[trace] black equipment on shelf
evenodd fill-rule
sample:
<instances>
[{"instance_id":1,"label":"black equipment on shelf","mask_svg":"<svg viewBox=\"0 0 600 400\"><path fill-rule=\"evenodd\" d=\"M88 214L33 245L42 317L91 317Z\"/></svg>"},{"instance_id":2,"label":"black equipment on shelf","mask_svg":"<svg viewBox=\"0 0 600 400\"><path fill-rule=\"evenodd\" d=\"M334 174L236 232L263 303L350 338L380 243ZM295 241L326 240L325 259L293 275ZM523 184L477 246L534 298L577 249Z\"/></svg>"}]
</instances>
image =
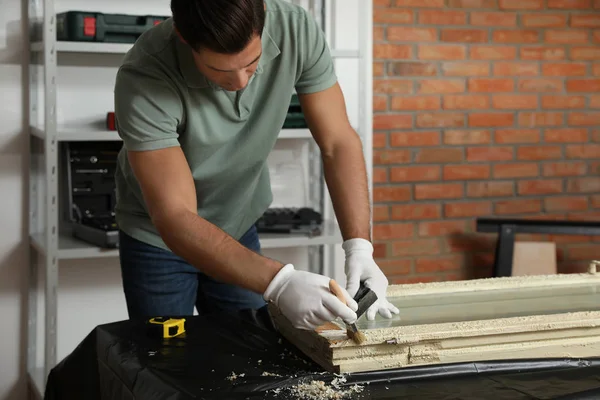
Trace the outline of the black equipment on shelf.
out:
<instances>
[{"instance_id":1,"label":"black equipment on shelf","mask_svg":"<svg viewBox=\"0 0 600 400\"><path fill-rule=\"evenodd\" d=\"M282 233L287 234L298 233L313 236L321 234L323 221L320 213L309 207L273 207L268 209L258 221L256 225L259 233Z\"/></svg>"},{"instance_id":2,"label":"black equipment on shelf","mask_svg":"<svg viewBox=\"0 0 600 400\"><path fill-rule=\"evenodd\" d=\"M117 162L117 155L123 143L116 141L102 141L98 142L66 142L65 156L66 170L67 175L66 184L69 195L68 213L71 224L73 236L94 245L105 248L118 248L118 230L114 210L116 202L116 189L114 176Z\"/></svg>"}]
</instances>

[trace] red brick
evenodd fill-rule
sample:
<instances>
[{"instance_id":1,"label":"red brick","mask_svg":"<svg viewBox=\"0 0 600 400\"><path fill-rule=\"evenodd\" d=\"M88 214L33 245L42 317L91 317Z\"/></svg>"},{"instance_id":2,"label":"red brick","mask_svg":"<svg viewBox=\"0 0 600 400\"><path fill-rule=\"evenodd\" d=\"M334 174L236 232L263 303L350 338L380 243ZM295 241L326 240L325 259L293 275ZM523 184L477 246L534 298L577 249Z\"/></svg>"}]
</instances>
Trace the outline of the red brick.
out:
<instances>
[{"instance_id":1,"label":"red brick","mask_svg":"<svg viewBox=\"0 0 600 400\"><path fill-rule=\"evenodd\" d=\"M585 244L580 244L576 246L570 246L568 250L569 260L580 260L588 262L591 260L597 259L598 251L598 244L583 245ZM585 272L584 270L580 270L581 273Z\"/></svg>"},{"instance_id":2,"label":"red brick","mask_svg":"<svg viewBox=\"0 0 600 400\"><path fill-rule=\"evenodd\" d=\"M589 43L589 33L584 30L580 30L566 29L564 30L548 30L545 32L544 41L550 44L574 44Z\"/></svg>"},{"instance_id":3,"label":"red brick","mask_svg":"<svg viewBox=\"0 0 600 400\"><path fill-rule=\"evenodd\" d=\"M542 211L542 203L541 199L519 199L515 200L507 200L496 202L494 212L499 215L520 214L538 213Z\"/></svg>"},{"instance_id":4,"label":"red brick","mask_svg":"<svg viewBox=\"0 0 600 400\"><path fill-rule=\"evenodd\" d=\"M398 114L376 114L373 119L374 121L373 130L379 130L402 129L412 128L412 115Z\"/></svg>"},{"instance_id":5,"label":"red brick","mask_svg":"<svg viewBox=\"0 0 600 400\"><path fill-rule=\"evenodd\" d=\"M581 177L579 178L572 178L567 181L567 192L574 193L596 193L600 192L600 177Z\"/></svg>"},{"instance_id":6,"label":"red brick","mask_svg":"<svg viewBox=\"0 0 600 400\"><path fill-rule=\"evenodd\" d=\"M567 14L545 14L533 13L531 14L524 14L521 16L521 20L524 27L531 28L548 28L567 27Z\"/></svg>"},{"instance_id":7,"label":"red brick","mask_svg":"<svg viewBox=\"0 0 600 400\"><path fill-rule=\"evenodd\" d=\"M376 111L383 111L387 110L387 96L376 95L374 96L373 97L373 110Z\"/></svg>"},{"instance_id":8,"label":"red brick","mask_svg":"<svg viewBox=\"0 0 600 400\"><path fill-rule=\"evenodd\" d=\"M465 115L461 113L421 113L417 115L416 122L416 126L419 128L443 128L460 127L464 126L465 120Z\"/></svg>"},{"instance_id":9,"label":"red brick","mask_svg":"<svg viewBox=\"0 0 600 400\"><path fill-rule=\"evenodd\" d=\"M397 220L412 220L435 219L441 218L441 204L407 204L405 205L396 205L392 206L392 219Z\"/></svg>"},{"instance_id":10,"label":"red brick","mask_svg":"<svg viewBox=\"0 0 600 400\"><path fill-rule=\"evenodd\" d=\"M463 149L459 148L423 148L418 151L415 157L415 163L447 163L460 162L464 161Z\"/></svg>"},{"instance_id":11,"label":"red brick","mask_svg":"<svg viewBox=\"0 0 600 400\"><path fill-rule=\"evenodd\" d=\"M600 145L596 144L589 144L581 145L567 145L565 150L567 158L572 159L596 159L600 158Z\"/></svg>"},{"instance_id":12,"label":"red brick","mask_svg":"<svg viewBox=\"0 0 600 400\"><path fill-rule=\"evenodd\" d=\"M554 146L549 145L545 146L522 146L517 149L517 158L520 160L532 161L552 159L558 159L562 158L562 150L560 146Z\"/></svg>"},{"instance_id":13,"label":"red brick","mask_svg":"<svg viewBox=\"0 0 600 400\"><path fill-rule=\"evenodd\" d=\"M373 182L376 183L384 183L388 182L388 168L382 167L374 167L373 170Z\"/></svg>"},{"instance_id":14,"label":"red brick","mask_svg":"<svg viewBox=\"0 0 600 400\"><path fill-rule=\"evenodd\" d=\"M489 63L483 62L476 62L467 61L463 62L443 62L441 65L441 71L444 76L488 76L490 71Z\"/></svg>"},{"instance_id":15,"label":"red brick","mask_svg":"<svg viewBox=\"0 0 600 400\"><path fill-rule=\"evenodd\" d=\"M484 216L492 214L492 203L487 201L480 201L478 202L466 202L446 203L444 206L444 216L447 218L464 218L469 217Z\"/></svg>"},{"instance_id":16,"label":"red brick","mask_svg":"<svg viewBox=\"0 0 600 400\"><path fill-rule=\"evenodd\" d=\"M388 243L384 242L375 242L373 245L374 248L373 255L375 259L379 259L387 257L388 251Z\"/></svg>"},{"instance_id":17,"label":"red brick","mask_svg":"<svg viewBox=\"0 0 600 400\"><path fill-rule=\"evenodd\" d=\"M549 177L566 177L573 176L582 175L586 174L587 170L587 166L585 162L580 161L570 162L558 162L546 163L542 165L543 171L543 175Z\"/></svg>"},{"instance_id":18,"label":"red brick","mask_svg":"<svg viewBox=\"0 0 600 400\"><path fill-rule=\"evenodd\" d=\"M569 128L560 128L558 129L546 129L544 136L544 141L550 143L569 143L584 142L588 142L589 138L587 129Z\"/></svg>"},{"instance_id":19,"label":"red brick","mask_svg":"<svg viewBox=\"0 0 600 400\"><path fill-rule=\"evenodd\" d=\"M391 133L390 140L391 146L396 147L413 147L432 146L441 144L440 137L440 132L436 131L428 131L414 132L395 132Z\"/></svg>"},{"instance_id":20,"label":"red brick","mask_svg":"<svg viewBox=\"0 0 600 400\"><path fill-rule=\"evenodd\" d=\"M592 74L595 76L600 76L600 63L599 63L592 65Z\"/></svg>"},{"instance_id":21,"label":"red brick","mask_svg":"<svg viewBox=\"0 0 600 400\"><path fill-rule=\"evenodd\" d=\"M381 26L374 26L373 29L373 41L376 42L381 42L385 40L385 27Z\"/></svg>"},{"instance_id":22,"label":"red brick","mask_svg":"<svg viewBox=\"0 0 600 400\"><path fill-rule=\"evenodd\" d=\"M527 47L521 47L520 52L520 56L522 60L544 60L548 61L555 60L562 60L566 58L566 53L564 48L555 46L529 46Z\"/></svg>"},{"instance_id":23,"label":"red brick","mask_svg":"<svg viewBox=\"0 0 600 400\"><path fill-rule=\"evenodd\" d=\"M407 201L411 200L412 192L410 186L398 186L394 187L390 186L381 187L377 186L373 188L373 200L375 203L380 202L400 202Z\"/></svg>"},{"instance_id":24,"label":"red brick","mask_svg":"<svg viewBox=\"0 0 600 400\"><path fill-rule=\"evenodd\" d=\"M514 178L533 177L538 176L539 172L539 167L537 163L511 163L507 164L494 164L493 174L494 178Z\"/></svg>"},{"instance_id":25,"label":"red brick","mask_svg":"<svg viewBox=\"0 0 600 400\"><path fill-rule=\"evenodd\" d=\"M450 256L427 257L419 257L415 262L415 273L430 273L450 271L457 271L463 268L464 262L464 256L460 255L448 255Z\"/></svg>"},{"instance_id":26,"label":"red brick","mask_svg":"<svg viewBox=\"0 0 600 400\"><path fill-rule=\"evenodd\" d=\"M373 55L374 59L408 59L412 57L412 47L409 45L403 45L384 43L377 43L373 45L374 50Z\"/></svg>"},{"instance_id":27,"label":"red brick","mask_svg":"<svg viewBox=\"0 0 600 400\"><path fill-rule=\"evenodd\" d=\"M463 94L457 95L445 95L443 98L443 109L452 110L463 110L486 109L490 108L490 103L489 96L485 95Z\"/></svg>"},{"instance_id":28,"label":"red brick","mask_svg":"<svg viewBox=\"0 0 600 400\"><path fill-rule=\"evenodd\" d=\"M418 92L423 94L442 93L459 93L464 92L466 87L464 79L422 79L419 83L419 87Z\"/></svg>"},{"instance_id":29,"label":"red brick","mask_svg":"<svg viewBox=\"0 0 600 400\"><path fill-rule=\"evenodd\" d=\"M588 197L570 196L562 196L560 197L548 197L544 198L544 204L546 212L563 211L567 211L588 210Z\"/></svg>"},{"instance_id":30,"label":"red brick","mask_svg":"<svg viewBox=\"0 0 600 400\"><path fill-rule=\"evenodd\" d=\"M466 149L467 153L467 161L471 162L484 161L503 161L512 160L514 157L513 147L505 146L506 147L494 146L488 147L470 147Z\"/></svg>"},{"instance_id":31,"label":"red brick","mask_svg":"<svg viewBox=\"0 0 600 400\"><path fill-rule=\"evenodd\" d=\"M397 42L397 41L404 42L432 42L437 40L437 32L435 28L422 28L399 26L389 26L387 32L387 37L388 41Z\"/></svg>"},{"instance_id":32,"label":"red brick","mask_svg":"<svg viewBox=\"0 0 600 400\"><path fill-rule=\"evenodd\" d=\"M593 40L594 42L599 43L600 41L600 30L595 30L592 32Z\"/></svg>"},{"instance_id":33,"label":"red brick","mask_svg":"<svg viewBox=\"0 0 600 400\"><path fill-rule=\"evenodd\" d=\"M438 238L429 238L427 239L423 239L399 241L394 241L392 244L392 256L408 256L431 255L439 254L440 250L440 244Z\"/></svg>"},{"instance_id":34,"label":"red brick","mask_svg":"<svg viewBox=\"0 0 600 400\"><path fill-rule=\"evenodd\" d=\"M514 113L470 113L469 116L469 120L468 122L470 127L505 127L514 125Z\"/></svg>"},{"instance_id":35,"label":"red brick","mask_svg":"<svg viewBox=\"0 0 600 400\"><path fill-rule=\"evenodd\" d=\"M506 95L494 95L492 99L492 104L494 108L501 109L512 109L516 110L521 109L534 109L538 108L538 95L512 94L508 94Z\"/></svg>"},{"instance_id":36,"label":"red brick","mask_svg":"<svg viewBox=\"0 0 600 400\"><path fill-rule=\"evenodd\" d=\"M460 221L439 221L423 222L419 223L418 230L418 236L440 236L449 235L457 233L464 233L467 229L467 222L459 220Z\"/></svg>"},{"instance_id":37,"label":"red brick","mask_svg":"<svg viewBox=\"0 0 600 400\"><path fill-rule=\"evenodd\" d=\"M461 60L466 58L466 49L464 45L432 45L424 44L422 45L418 45L418 58L424 60Z\"/></svg>"},{"instance_id":38,"label":"red brick","mask_svg":"<svg viewBox=\"0 0 600 400\"><path fill-rule=\"evenodd\" d=\"M571 59L576 60L600 60L600 48L596 46L597 47L574 47L570 48Z\"/></svg>"},{"instance_id":39,"label":"red brick","mask_svg":"<svg viewBox=\"0 0 600 400\"><path fill-rule=\"evenodd\" d=\"M374 133L373 136L373 148L385 148L387 145L387 134L383 133Z\"/></svg>"},{"instance_id":40,"label":"red brick","mask_svg":"<svg viewBox=\"0 0 600 400\"><path fill-rule=\"evenodd\" d=\"M575 14L571 16L571 27L578 28L600 28L600 18L597 14L579 15ZM584 7L589 9L589 1L587 1L588 7ZM584 1L586 0L579 0ZM550 0L548 1L554 1Z\"/></svg>"},{"instance_id":41,"label":"red brick","mask_svg":"<svg viewBox=\"0 0 600 400\"><path fill-rule=\"evenodd\" d=\"M376 77L380 77L384 75L384 63L382 62L373 62L373 76Z\"/></svg>"},{"instance_id":42,"label":"red brick","mask_svg":"<svg viewBox=\"0 0 600 400\"><path fill-rule=\"evenodd\" d=\"M442 42L474 43L484 43L488 41L488 33L486 30L478 29L449 29L442 29L440 38Z\"/></svg>"},{"instance_id":43,"label":"red brick","mask_svg":"<svg viewBox=\"0 0 600 400\"><path fill-rule=\"evenodd\" d=\"M418 200L445 199L454 199L463 197L463 185L458 183L445 183L441 184L415 184L415 199Z\"/></svg>"},{"instance_id":44,"label":"red brick","mask_svg":"<svg viewBox=\"0 0 600 400\"><path fill-rule=\"evenodd\" d=\"M437 25L465 25L467 18L467 13L463 11L449 10L439 10L441 11L433 10L420 10L419 15L418 24Z\"/></svg>"},{"instance_id":45,"label":"red brick","mask_svg":"<svg viewBox=\"0 0 600 400\"><path fill-rule=\"evenodd\" d=\"M562 96L558 95L548 95L542 97L542 107L549 109L572 109L585 108L585 96L572 96L566 95Z\"/></svg>"},{"instance_id":46,"label":"red brick","mask_svg":"<svg viewBox=\"0 0 600 400\"><path fill-rule=\"evenodd\" d=\"M589 108L600 108L600 95L591 95L590 98Z\"/></svg>"},{"instance_id":47,"label":"red brick","mask_svg":"<svg viewBox=\"0 0 600 400\"><path fill-rule=\"evenodd\" d=\"M432 181L436 181L440 180L441 174L441 170L439 166L410 166L406 167L395 167L390 169L390 180L393 182L411 182Z\"/></svg>"},{"instance_id":48,"label":"red brick","mask_svg":"<svg viewBox=\"0 0 600 400\"><path fill-rule=\"evenodd\" d=\"M443 142L447 145L456 145L479 144L489 144L491 141L491 136L489 131L485 130L445 130L443 134L444 138Z\"/></svg>"},{"instance_id":49,"label":"red brick","mask_svg":"<svg viewBox=\"0 0 600 400\"><path fill-rule=\"evenodd\" d=\"M389 7L391 2L391 0L374 0L373 3L374 7Z\"/></svg>"},{"instance_id":50,"label":"red brick","mask_svg":"<svg viewBox=\"0 0 600 400\"><path fill-rule=\"evenodd\" d=\"M386 276L390 277L410 274L412 270L412 260L404 259L387 259L383 260L378 260L378 265L382 270Z\"/></svg>"},{"instance_id":51,"label":"red brick","mask_svg":"<svg viewBox=\"0 0 600 400\"><path fill-rule=\"evenodd\" d=\"M375 24L409 24L414 23L414 11L409 9L401 8L374 8L373 13L373 20Z\"/></svg>"},{"instance_id":52,"label":"red brick","mask_svg":"<svg viewBox=\"0 0 600 400\"><path fill-rule=\"evenodd\" d=\"M499 8L502 10L539 10L543 9L544 5L543 0L499 0Z\"/></svg>"},{"instance_id":53,"label":"red brick","mask_svg":"<svg viewBox=\"0 0 600 400\"><path fill-rule=\"evenodd\" d=\"M537 143L540 139L540 135L539 130L535 129L502 129L496 131L495 136L495 142L499 144L514 144L533 143Z\"/></svg>"},{"instance_id":54,"label":"red brick","mask_svg":"<svg viewBox=\"0 0 600 400\"><path fill-rule=\"evenodd\" d=\"M521 180L517 182L518 194L521 195L538 195L555 194L563 192L563 181L560 179L547 179L545 180Z\"/></svg>"},{"instance_id":55,"label":"red brick","mask_svg":"<svg viewBox=\"0 0 600 400\"><path fill-rule=\"evenodd\" d=\"M600 195L592 195L594 196L590 196L591 204L592 202L592 207L596 208L600 208Z\"/></svg>"},{"instance_id":56,"label":"red brick","mask_svg":"<svg viewBox=\"0 0 600 400\"><path fill-rule=\"evenodd\" d=\"M473 11L471 14L470 24L474 26L497 27L508 27L517 25L517 14L512 12L487 12Z\"/></svg>"},{"instance_id":57,"label":"red brick","mask_svg":"<svg viewBox=\"0 0 600 400\"><path fill-rule=\"evenodd\" d=\"M568 119L567 123L571 126L596 126L600 125L600 112L570 112L568 115Z\"/></svg>"},{"instance_id":58,"label":"red brick","mask_svg":"<svg viewBox=\"0 0 600 400\"><path fill-rule=\"evenodd\" d=\"M408 150L377 150L373 152L373 162L375 165L398 164L407 163L411 161L411 152Z\"/></svg>"},{"instance_id":59,"label":"red brick","mask_svg":"<svg viewBox=\"0 0 600 400\"><path fill-rule=\"evenodd\" d=\"M470 78L468 81L468 90L471 92L483 92L487 93L502 92L510 92L514 91L514 83L512 79L496 78Z\"/></svg>"},{"instance_id":60,"label":"red brick","mask_svg":"<svg viewBox=\"0 0 600 400\"><path fill-rule=\"evenodd\" d=\"M389 224L373 224L373 237L377 240L404 239L414 237L415 228L414 224L410 223L395 223Z\"/></svg>"},{"instance_id":61,"label":"red brick","mask_svg":"<svg viewBox=\"0 0 600 400\"><path fill-rule=\"evenodd\" d=\"M423 62L403 61L401 62L394 62L390 64L389 71L389 75L400 76L433 76L437 75L437 68L435 63Z\"/></svg>"},{"instance_id":62,"label":"red brick","mask_svg":"<svg viewBox=\"0 0 600 400\"><path fill-rule=\"evenodd\" d=\"M592 0L548 0L548 8L553 9L587 9L592 7Z\"/></svg>"},{"instance_id":63,"label":"red brick","mask_svg":"<svg viewBox=\"0 0 600 400\"><path fill-rule=\"evenodd\" d=\"M513 43L517 44L522 43L535 43L539 41L539 34L537 30L495 30L491 39L495 42L502 43Z\"/></svg>"},{"instance_id":64,"label":"red brick","mask_svg":"<svg viewBox=\"0 0 600 400\"><path fill-rule=\"evenodd\" d=\"M392 110L401 111L428 110L436 110L440 109L441 105L441 101L439 96L394 96L392 99L391 108Z\"/></svg>"},{"instance_id":65,"label":"red brick","mask_svg":"<svg viewBox=\"0 0 600 400\"><path fill-rule=\"evenodd\" d=\"M568 92L600 92L600 79L569 79L566 84L566 88Z\"/></svg>"},{"instance_id":66,"label":"red brick","mask_svg":"<svg viewBox=\"0 0 600 400\"><path fill-rule=\"evenodd\" d=\"M448 181L453 180L476 180L485 179L489 178L490 174L490 165L445 165L443 172L443 179Z\"/></svg>"},{"instance_id":67,"label":"red brick","mask_svg":"<svg viewBox=\"0 0 600 400\"><path fill-rule=\"evenodd\" d=\"M442 281L443 276L437 275L431 276L414 276L406 278L394 277L395 276L390 277L390 283L395 285L399 285L403 284L410 285L420 283L425 283Z\"/></svg>"},{"instance_id":68,"label":"red brick","mask_svg":"<svg viewBox=\"0 0 600 400\"><path fill-rule=\"evenodd\" d=\"M514 195L514 183L510 181L490 181L488 182L469 182L467 185L467 197L505 197Z\"/></svg>"},{"instance_id":69,"label":"red brick","mask_svg":"<svg viewBox=\"0 0 600 400\"><path fill-rule=\"evenodd\" d=\"M375 94L412 94L414 85L413 81L409 80L393 79L375 79L373 83L373 89Z\"/></svg>"},{"instance_id":70,"label":"red brick","mask_svg":"<svg viewBox=\"0 0 600 400\"><path fill-rule=\"evenodd\" d=\"M527 62L498 62L494 64L494 75L501 76L535 76L539 75L539 67L537 63Z\"/></svg>"},{"instance_id":71,"label":"red brick","mask_svg":"<svg viewBox=\"0 0 600 400\"><path fill-rule=\"evenodd\" d=\"M556 126L564 124L564 118L562 113L556 112L520 112L518 122L520 126L540 127L549 126Z\"/></svg>"},{"instance_id":72,"label":"red brick","mask_svg":"<svg viewBox=\"0 0 600 400\"><path fill-rule=\"evenodd\" d=\"M557 76L561 77L570 76L585 76L586 74L587 65L584 63L546 63L542 65L542 71L543 75L548 76Z\"/></svg>"},{"instance_id":73,"label":"red brick","mask_svg":"<svg viewBox=\"0 0 600 400\"><path fill-rule=\"evenodd\" d=\"M395 0L395 7L410 7L431 8L440 8L444 7L444 0Z\"/></svg>"},{"instance_id":74,"label":"red brick","mask_svg":"<svg viewBox=\"0 0 600 400\"><path fill-rule=\"evenodd\" d=\"M600 212L596 211L585 211L583 212L569 213L568 215L568 219L571 220L589 221L600 222ZM594 241L600 241L600 238L596 236Z\"/></svg>"},{"instance_id":75,"label":"red brick","mask_svg":"<svg viewBox=\"0 0 600 400\"><path fill-rule=\"evenodd\" d=\"M389 207L386 205L377 205L373 207L373 220L378 222L381 221L388 221L390 218Z\"/></svg>"},{"instance_id":76,"label":"red brick","mask_svg":"<svg viewBox=\"0 0 600 400\"><path fill-rule=\"evenodd\" d=\"M517 52L517 48L510 46L501 46L479 45L471 45L469 57L473 60L512 60L516 58Z\"/></svg>"},{"instance_id":77,"label":"red brick","mask_svg":"<svg viewBox=\"0 0 600 400\"><path fill-rule=\"evenodd\" d=\"M600 9L600 0L594 0L594 8L596 9Z\"/></svg>"},{"instance_id":78,"label":"red brick","mask_svg":"<svg viewBox=\"0 0 600 400\"><path fill-rule=\"evenodd\" d=\"M447 6L451 8L463 8L496 9L496 0L447 0Z\"/></svg>"},{"instance_id":79,"label":"red brick","mask_svg":"<svg viewBox=\"0 0 600 400\"><path fill-rule=\"evenodd\" d=\"M518 85L518 90L521 92L559 92L563 91L564 83L562 79L541 78L535 79L523 79L519 80Z\"/></svg>"}]
</instances>

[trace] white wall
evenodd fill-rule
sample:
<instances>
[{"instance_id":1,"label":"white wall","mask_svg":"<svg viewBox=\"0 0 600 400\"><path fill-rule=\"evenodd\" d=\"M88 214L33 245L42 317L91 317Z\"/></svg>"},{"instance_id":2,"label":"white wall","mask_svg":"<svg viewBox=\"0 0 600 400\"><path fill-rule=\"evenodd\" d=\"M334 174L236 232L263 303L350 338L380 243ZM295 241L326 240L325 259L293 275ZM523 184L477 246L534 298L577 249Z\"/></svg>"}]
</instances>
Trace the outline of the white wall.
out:
<instances>
[{"instance_id":1,"label":"white wall","mask_svg":"<svg viewBox=\"0 0 600 400\"><path fill-rule=\"evenodd\" d=\"M26 354L26 312L28 257L27 216L27 192L28 155L25 105L27 77L24 68L27 54L25 10L26 0L1 0L0 5L0 264L0 314L3 318L2 339L0 343L0 400L25 399L26 377L24 361ZM58 355L59 360L71 352L92 329L99 324L127 318L124 299L121 287L119 266L116 258L61 262L59 276ZM86 55L85 57L69 55L59 57L59 101L58 116L59 122L88 123L104 118L105 112L112 108L112 91L114 80L114 70L119 61L119 56ZM57 0L57 12L72 9L127 13L139 12L136 1L126 2L119 0ZM353 123L357 122L356 75L357 61L343 61L337 63L343 89L348 97L349 112ZM338 10L345 13L345 29L338 29L335 43L342 49L356 49L356 41L348 41L356 31L357 5L359 0L346 0ZM306 269L306 253L302 250L278 249L265 252L267 256L289 260ZM274 175L275 204L289 203L283 199L295 198L301 206L304 202L304 194L279 189ZM169 15L168 0L143 1L145 11ZM343 284L344 278L340 275L342 258L338 246L334 277ZM80 100L82 94L95 102L95 108L91 108L89 103L84 107ZM284 153L279 152L272 157L273 166ZM39 313L39 325L43 327L43 313ZM284 151L291 145L282 143L280 147Z\"/></svg>"}]
</instances>

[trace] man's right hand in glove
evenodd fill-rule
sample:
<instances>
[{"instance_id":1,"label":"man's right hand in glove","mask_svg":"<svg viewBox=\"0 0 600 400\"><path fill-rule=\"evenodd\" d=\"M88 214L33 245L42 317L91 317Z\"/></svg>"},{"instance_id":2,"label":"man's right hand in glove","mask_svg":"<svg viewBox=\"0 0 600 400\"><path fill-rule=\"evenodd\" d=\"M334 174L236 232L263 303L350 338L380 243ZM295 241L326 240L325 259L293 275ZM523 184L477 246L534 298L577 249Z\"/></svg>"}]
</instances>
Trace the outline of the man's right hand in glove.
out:
<instances>
[{"instance_id":1,"label":"man's right hand in glove","mask_svg":"<svg viewBox=\"0 0 600 400\"><path fill-rule=\"evenodd\" d=\"M300 329L313 330L323 324L331 321L339 317L348 323L356 323L358 305L342 287L348 306L344 305L329 289L330 278L318 274L296 270L292 264L287 264L279 271L270 283L263 295L265 300L273 302L290 321L294 327Z\"/></svg>"}]
</instances>

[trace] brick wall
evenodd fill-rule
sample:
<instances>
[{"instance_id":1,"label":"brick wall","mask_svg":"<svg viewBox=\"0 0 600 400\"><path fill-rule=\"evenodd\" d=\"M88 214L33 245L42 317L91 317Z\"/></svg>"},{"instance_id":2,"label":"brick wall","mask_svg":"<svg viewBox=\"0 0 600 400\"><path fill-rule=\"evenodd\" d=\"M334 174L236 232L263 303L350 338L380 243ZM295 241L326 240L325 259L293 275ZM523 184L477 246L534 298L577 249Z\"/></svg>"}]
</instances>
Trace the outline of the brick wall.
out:
<instances>
[{"instance_id":1,"label":"brick wall","mask_svg":"<svg viewBox=\"0 0 600 400\"><path fill-rule=\"evenodd\" d=\"M474 233L475 217L482 216L588 219L600 219L600 18L600 0L374 0L374 202L376 258L393 283L463 279L490 275L496 235ZM600 258L600 238L561 236L521 236L517 240L555 240L560 272L577 272L593 258Z\"/></svg>"}]
</instances>

